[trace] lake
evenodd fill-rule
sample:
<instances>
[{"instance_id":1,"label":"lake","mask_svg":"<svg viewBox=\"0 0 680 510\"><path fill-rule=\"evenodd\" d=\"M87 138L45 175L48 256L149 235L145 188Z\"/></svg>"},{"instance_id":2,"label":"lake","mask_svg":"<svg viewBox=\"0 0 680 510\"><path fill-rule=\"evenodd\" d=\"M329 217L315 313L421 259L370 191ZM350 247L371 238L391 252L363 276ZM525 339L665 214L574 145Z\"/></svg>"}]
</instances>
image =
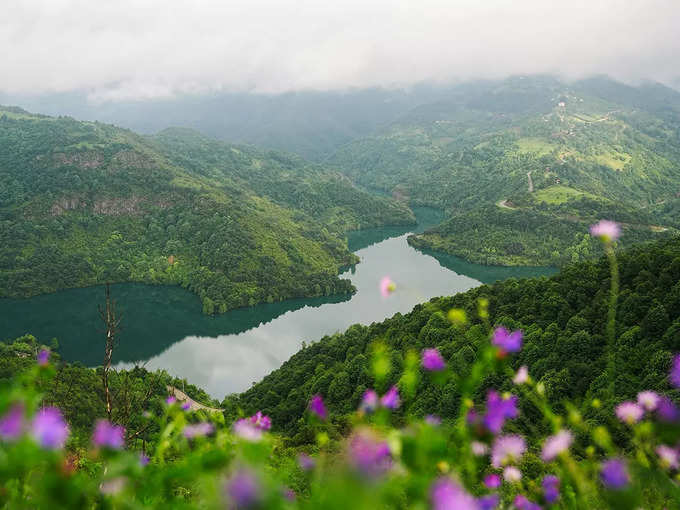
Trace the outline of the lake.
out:
<instances>
[{"instance_id":1,"label":"lake","mask_svg":"<svg viewBox=\"0 0 680 510\"><path fill-rule=\"evenodd\" d=\"M219 316L204 316L198 297L180 287L158 286L131 283L111 285L111 292L122 315L121 331L114 358L117 368L143 364L149 369L164 369L204 389L216 398L244 390L280 365L299 349L303 341L310 342L345 329L355 323L369 324L410 310L417 304L437 296L449 295L501 279L553 274L554 268L514 268L476 265L447 254L418 250L408 245L406 240L409 232L419 232L441 221L441 212L426 208L415 208L418 227L386 227L353 232L348 235L348 246L362 261L342 273L341 277L350 279L357 289L354 295L289 300L234 310ZM104 350L104 332L97 305L104 302L104 289L100 286L80 289L71 289L27 299L0 299L0 338L8 339L31 333L45 344L57 337L60 352L64 359L94 366L101 364ZM379 294L379 280L387 274L397 285L396 291L386 299Z\"/></svg>"}]
</instances>

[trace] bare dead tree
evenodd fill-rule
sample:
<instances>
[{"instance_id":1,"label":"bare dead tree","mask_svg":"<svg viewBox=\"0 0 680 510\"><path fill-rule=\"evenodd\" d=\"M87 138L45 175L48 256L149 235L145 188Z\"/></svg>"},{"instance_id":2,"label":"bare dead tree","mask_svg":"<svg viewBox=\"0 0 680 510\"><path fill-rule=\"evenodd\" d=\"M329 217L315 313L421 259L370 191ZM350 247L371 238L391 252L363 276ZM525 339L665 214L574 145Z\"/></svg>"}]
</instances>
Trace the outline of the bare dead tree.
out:
<instances>
[{"instance_id":1,"label":"bare dead tree","mask_svg":"<svg viewBox=\"0 0 680 510\"><path fill-rule=\"evenodd\" d=\"M145 448L146 442L146 433L155 423L150 420L145 424L139 426L138 430L133 431L136 412L147 408L151 399L160 376L152 373L146 382L146 388L140 392L133 389L131 384L129 371L125 371L122 377L118 378L117 388L111 389L109 385L109 378L113 353L116 346L117 334L120 330L122 315L116 311L116 302L110 297L110 285L106 283L106 301L104 309L99 305L99 312L105 327L105 354L102 377L106 401L106 409L108 420L124 426L126 433L126 442L130 443L141 438Z\"/></svg>"},{"instance_id":2,"label":"bare dead tree","mask_svg":"<svg viewBox=\"0 0 680 510\"><path fill-rule=\"evenodd\" d=\"M104 309L99 305L99 313L105 325L105 354L103 368L103 383L106 401L106 410L109 421L111 421L112 413L112 402L109 387L109 374L113 353L115 346L115 339L118 331L122 316L116 313L116 303L110 299L110 286L108 282L106 285L106 300Z\"/></svg>"}]
</instances>

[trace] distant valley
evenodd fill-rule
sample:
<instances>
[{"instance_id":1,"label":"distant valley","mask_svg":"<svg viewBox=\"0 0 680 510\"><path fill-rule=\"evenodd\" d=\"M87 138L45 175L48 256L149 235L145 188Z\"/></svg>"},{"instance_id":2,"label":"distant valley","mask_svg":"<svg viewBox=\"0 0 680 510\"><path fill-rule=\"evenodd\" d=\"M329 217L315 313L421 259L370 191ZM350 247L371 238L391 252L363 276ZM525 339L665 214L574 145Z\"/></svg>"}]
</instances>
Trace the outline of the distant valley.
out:
<instances>
[{"instance_id":1,"label":"distant valley","mask_svg":"<svg viewBox=\"0 0 680 510\"><path fill-rule=\"evenodd\" d=\"M302 155L346 176L355 187L393 197L406 204L432 206L446 210L448 220L430 231L410 239L415 246L451 253L479 263L494 265L560 265L599 256L599 245L583 234L584 226L601 217L615 219L625 226L624 245L667 237L680 225L680 92L654 83L633 87L601 76L571 83L549 76L528 76L447 86L415 86L406 90L371 89L342 92L300 92L276 96L225 94L179 97L148 102L88 103L81 94L59 97L60 111L117 123L152 133L172 124L190 126L219 139L257 144ZM211 158L219 143L185 130L162 131L156 138L177 164L204 168ZM46 101L24 98L24 104L55 110ZM202 153L199 160L191 161L194 148ZM249 174L250 186L259 177ZM322 221L338 222L338 218L327 218Z\"/></svg>"}]
</instances>

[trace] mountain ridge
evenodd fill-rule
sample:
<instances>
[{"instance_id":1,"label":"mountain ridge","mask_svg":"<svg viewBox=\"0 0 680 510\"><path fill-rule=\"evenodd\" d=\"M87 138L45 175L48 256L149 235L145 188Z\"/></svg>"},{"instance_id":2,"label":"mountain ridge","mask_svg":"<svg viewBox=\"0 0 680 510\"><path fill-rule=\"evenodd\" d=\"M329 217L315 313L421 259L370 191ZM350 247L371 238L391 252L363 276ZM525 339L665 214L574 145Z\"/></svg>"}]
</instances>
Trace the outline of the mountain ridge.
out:
<instances>
[{"instance_id":1,"label":"mountain ridge","mask_svg":"<svg viewBox=\"0 0 680 510\"><path fill-rule=\"evenodd\" d=\"M178 163L176 155L153 139L103 123L31 115L23 110L3 107L0 113L0 219L3 223L0 257L0 290L3 296L28 296L70 287L122 281L179 284L197 293L207 313L223 312L231 308L292 297L351 292L351 282L336 278L341 267L356 260L347 249L342 232L361 225L363 210L373 223L412 224L415 220L410 209L390 199L374 197L352 186L346 178L317 166L308 171L305 161L247 147L228 170L207 172L208 162L199 159L191 170ZM294 206L295 199L283 200L295 189L287 187L276 200L258 192L248 183L255 173L251 163L258 157L267 174L258 179L259 189L280 187L288 170L326 179L313 190L324 195L324 217L316 218ZM222 152L235 155L240 149L222 143Z\"/></svg>"}]
</instances>

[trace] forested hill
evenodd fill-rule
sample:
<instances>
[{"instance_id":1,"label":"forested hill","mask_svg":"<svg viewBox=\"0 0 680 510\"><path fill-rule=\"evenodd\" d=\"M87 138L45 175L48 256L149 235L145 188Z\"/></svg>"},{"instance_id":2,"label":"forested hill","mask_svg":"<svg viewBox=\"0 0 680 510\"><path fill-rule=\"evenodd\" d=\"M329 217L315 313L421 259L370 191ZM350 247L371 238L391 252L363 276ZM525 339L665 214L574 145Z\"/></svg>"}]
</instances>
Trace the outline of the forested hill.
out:
<instances>
[{"instance_id":1,"label":"forested hill","mask_svg":"<svg viewBox=\"0 0 680 510\"><path fill-rule=\"evenodd\" d=\"M29 110L90 120L97 120L126 127L141 133L155 133L169 126L189 127L221 140L249 144L296 153L316 161L322 160L342 145L385 126L420 104L430 102L441 95L445 90L428 86L416 86L406 90L366 89L339 91L308 91L280 94L232 93L224 92L211 94L185 95L147 100L123 100L92 102L82 93L58 93L41 96L18 95L8 96L0 92L0 103L20 105Z\"/></svg>"},{"instance_id":2,"label":"forested hill","mask_svg":"<svg viewBox=\"0 0 680 510\"><path fill-rule=\"evenodd\" d=\"M655 238L663 229L680 227L676 214L680 200L680 93L659 85L627 86L602 77L569 84L546 76L510 78L499 82L481 82L453 87L444 98L418 107L374 135L349 143L328 160L360 184L409 197L413 203L442 207L448 211L452 221L414 241L417 245L447 251L481 263L515 265L557 264L587 258L595 248L583 245L583 226L605 216L627 224L626 242Z\"/></svg>"},{"instance_id":3,"label":"forested hill","mask_svg":"<svg viewBox=\"0 0 680 510\"><path fill-rule=\"evenodd\" d=\"M579 404L586 396L600 398L604 403L602 412L583 406L584 415L589 418L604 417L613 405L647 388L662 392L669 392L667 376L672 354L680 349L680 238L637 247L620 255L621 290L618 301L615 352L616 377L613 394L607 392L603 374L606 354L605 327L610 281L607 259L567 266L555 277L504 281L490 286L486 285L451 297L436 298L415 307L413 311L369 326L354 325L344 333L326 337L300 351L278 369L243 394L226 398L223 405L232 410L241 408L248 412L261 409L272 417L272 423L300 441L309 441L311 436L300 420L310 396L317 393L323 396L340 431L345 425L345 417L358 407L364 391L375 384L373 377L377 346L383 346L389 360L384 387L376 388L382 394L392 383L401 385L410 350L419 354L423 348L437 347L453 371L464 381L476 356L488 342L486 329L477 311L479 297L489 300L489 323L525 330L525 344L520 353L512 359L513 369L527 364L534 380L544 382L549 400L556 403L568 398ZM460 392L453 381L442 387L425 378L419 382L414 396L400 413L421 416L429 412L451 419L459 406ZM465 328L448 321L447 313L453 308L464 308L470 322ZM487 387L508 390L510 382L500 378L486 381L476 396L482 401ZM520 426L531 428L527 421ZM524 419L531 420L530 412Z\"/></svg>"},{"instance_id":4,"label":"forested hill","mask_svg":"<svg viewBox=\"0 0 680 510\"><path fill-rule=\"evenodd\" d=\"M411 211L392 200L375 197L354 187L346 177L287 155L222 144L185 133L167 132L152 140L110 125L34 115L17 108L0 107L0 296L28 296L64 288L125 281L184 285L200 296L206 313L223 312L230 308L291 297L350 292L351 283L337 279L338 267L354 260L342 235L343 230L364 226L415 223ZM173 140L181 144L183 155L171 147ZM324 206L314 208L320 198Z\"/></svg>"},{"instance_id":5,"label":"forested hill","mask_svg":"<svg viewBox=\"0 0 680 510\"><path fill-rule=\"evenodd\" d=\"M307 162L297 155L271 151L263 151L250 146L233 146L202 135L196 131L179 128L165 129L152 138L176 165L206 177L221 180L226 179L248 187L260 196L264 196L276 203L288 208L299 209L333 231L340 232L389 224L406 224L415 222L413 214L402 202L379 196L368 196L365 192L358 190L344 174Z\"/></svg>"}]
</instances>

